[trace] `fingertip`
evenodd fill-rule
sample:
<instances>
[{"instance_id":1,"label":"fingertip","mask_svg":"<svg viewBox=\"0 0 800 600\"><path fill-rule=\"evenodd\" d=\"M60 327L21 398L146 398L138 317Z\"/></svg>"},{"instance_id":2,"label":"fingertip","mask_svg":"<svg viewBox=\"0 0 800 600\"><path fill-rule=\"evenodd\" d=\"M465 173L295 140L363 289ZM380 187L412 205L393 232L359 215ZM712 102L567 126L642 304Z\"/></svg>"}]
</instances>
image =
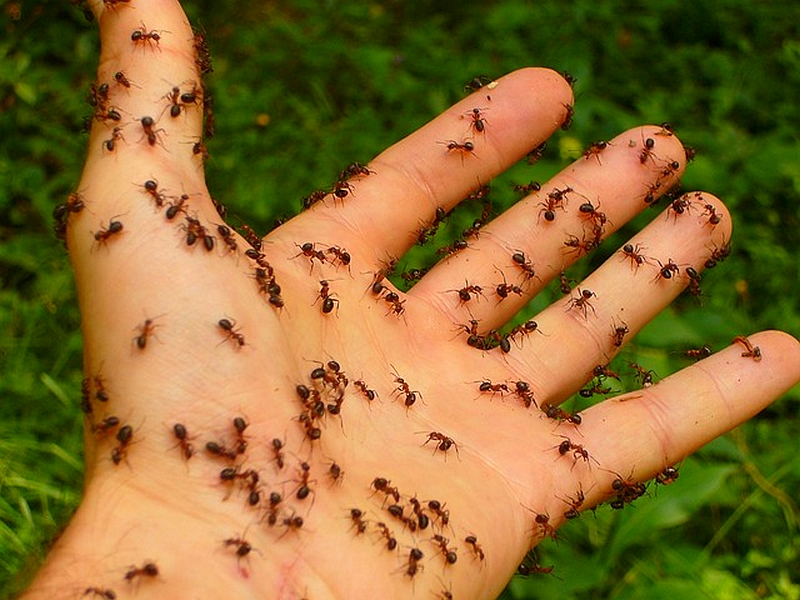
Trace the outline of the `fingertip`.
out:
<instances>
[{"instance_id":1,"label":"fingertip","mask_svg":"<svg viewBox=\"0 0 800 600\"><path fill-rule=\"evenodd\" d=\"M786 390L800 382L800 341L789 333L778 330L765 330L746 337L750 343L759 348L762 362L766 361L772 365L778 376L784 378L787 384Z\"/></svg>"}]
</instances>

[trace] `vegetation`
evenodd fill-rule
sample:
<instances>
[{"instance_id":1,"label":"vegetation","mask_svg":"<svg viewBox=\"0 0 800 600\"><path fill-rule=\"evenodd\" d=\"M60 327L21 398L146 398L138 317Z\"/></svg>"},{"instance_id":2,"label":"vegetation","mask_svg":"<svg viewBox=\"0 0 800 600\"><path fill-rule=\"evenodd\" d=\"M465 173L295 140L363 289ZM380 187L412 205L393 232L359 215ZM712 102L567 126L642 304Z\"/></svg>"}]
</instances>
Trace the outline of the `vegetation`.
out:
<instances>
[{"instance_id":1,"label":"vegetation","mask_svg":"<svg viewBox=\"0 0 800 600\"><path fill-rule=\"evenodd\" d=\"M186 1L191 20L205 30L215 61L209 81L215 99L216 135L209 143L208 178L213 195L225 201L232 214L266 232L275 219L298 211L301 198L333 181L347 159L365 162L388 144L409 133L462 96L464 83L478 74L497 75L527 65L547 65L577 77L575 125L552 139L540 163L518 165L493 185L492 201L498 212L515 200L509 182L542 181L576 158L588 144L640 123L669 121L683 141L699 150L684 179L686 189L705 189L725 199L736 220L730 260L705 274L701 301L686 295L642 332L618 364L634 359L663 376L687 364L679 351L706 343L721 349L735 335L776 327L800 337L800 263L797 259L800 225L800 5L792 3L664 0L644 8L627 0L563 2L514 0L447 3L424 0L238 2ZM66 255L52 233L51 211L76 186L84 153L83 118L91 113L85 99L96 67L97 31L68 2L5 1L0 43L0 398L0 597L19 589L77 504L82 480L81 419L78 407L82 365L76 294ZM795 500L800 484L796 437L800 392L797 388L756 419L682 463L679 480L620 512L603 507L569 524L557 541L541 545L537 559L554 572L511 581L504 597L548 599L623 598L800 598L800 511ZM573 267L568 276L578 280L656 213L649 211L604 246L604 252ZM439 245L476 218L466 210L436 236ZM435 256L428 246L414 251L407 263L420 267ZM531 312L560 293L554 287L531 304Z\"/></svg>"}]
</instances>

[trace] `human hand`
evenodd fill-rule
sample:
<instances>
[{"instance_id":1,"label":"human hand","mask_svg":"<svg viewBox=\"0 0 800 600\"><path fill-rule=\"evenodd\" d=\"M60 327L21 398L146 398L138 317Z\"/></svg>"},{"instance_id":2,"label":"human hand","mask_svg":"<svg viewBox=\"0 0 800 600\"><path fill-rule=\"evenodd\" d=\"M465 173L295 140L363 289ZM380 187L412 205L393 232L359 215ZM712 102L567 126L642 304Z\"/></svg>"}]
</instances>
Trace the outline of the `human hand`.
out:
<instances>
[{"instance_id":1,"label":"human hand","mask_svg":"<svg viewBox=\"0 0 800 600\"><path fill-rule=\"evenodd\" d=\"M372 594L430 597L447 589L455 597L495 597L528 549L565 520L566 499L585 494L581 510L613 496L614 480L643 481L759 410L799 379L796 341L774 331L750 337L764 358L756 363L735 345L653 386L585 410L580 425L553 421L512 383L526 381L538 406L558 405L619 351L611 331L625 323L624 343L688 284L687 265L698 269L730 236L730 220L721 203L708 194L687 197L701 208L661 216L629 243L647 259L641 265L619 252L579 287L594 295L573 294L535 317L539 330L516 337L509 351L477 349L466 344L474 320L481 335L504 324L581 252L564 243L607 236L643 208L646 191L663 192L679 179L686 158L678 140L656 126L625 132L598 154L581 160L484 228L470 246L446 258L407 293L393 302L378 274L416 240L420 229L545 140L565 120L572 93L560 76L547 70L521 70L472 95L368 164L370 172L350 178L345 198L327 198L269 235L254 259L245 256L246 240L224 233L203 181L201 135L202 94L190 29L176 3L139 0L105 8L97 1L103 45L97 84L109 83L109 103L94 124L80 192L86 206L65 216L67 238L79 285L88 383L86 498L30 593L75 597L92 587L167 596L360 597ZM350 384L318 384L335 414L310 419L295 386L314 388L311 371L335 359ZM570 187L550 222L539 203ZM234 453L231 459L210 454L204 446L213 440ZM509 393L481 393L481 381L508 385ZM411 498L419 499L431 523L422 529ZM457 552L457 562L449 565L435 534ZM446 451L428 437L433 431L455 441ZM448 524L426 503L434 498L448 510ZM125 574L151 561L159 575ZM566 438L587 452L587 460L574 450L558 452ZM381 476L400 497L373 489ZM328 476L333 460L345 473L338 482ZM356 379L378 395L371 401L356 388ZM366 531L350 516L352 508L362 509ZM174 435L177 422L189 431L183 445ZM500 284L519 286L503 298L495 292ZM276 458L273 439L281 442L283 468ZM132 84L130 89L114 80L120 70ZM227 468L237 468L230 483L219 476ZM270 492L281 493L280 505L270 508ZM474 534L484 560L465 539ZM328 281L329 299L319 298L323 280ZM238 416L248 424L240 434L233 425ZM239 436L248 443L243 453L236 453ZM306 462L308 497L301 496ZM447 145L473 142L474 151ZM121 422L103 431L111 415ZM121 120L106 118L116 106ZM349 262L331 250L347 250ZM589 201L595 212L578 210Z\"/></svg>"}]
</instances>

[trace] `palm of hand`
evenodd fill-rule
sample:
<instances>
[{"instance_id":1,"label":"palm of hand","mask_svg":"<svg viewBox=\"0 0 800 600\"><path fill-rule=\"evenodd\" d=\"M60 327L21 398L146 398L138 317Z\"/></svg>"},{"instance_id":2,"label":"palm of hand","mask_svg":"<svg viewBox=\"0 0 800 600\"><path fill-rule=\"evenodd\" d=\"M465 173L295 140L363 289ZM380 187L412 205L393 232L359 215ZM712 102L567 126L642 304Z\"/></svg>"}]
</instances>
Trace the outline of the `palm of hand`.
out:
<instances>
[{"instance_id":1,"label":"palm of hand","mask_svg":"<svg viewBox=\"0 0 800 600\"><path fill-rule=\"evenodd\" d=\"M540 143L567 117L570 89L556 74L543 70L522 70L465 100L409 138L386 151L349 180L341 199L329 196L258 243L225 231L204 187L200 155L189 152L202 124L198 104L187 103L171 118L153 82L200 80L190 52L181 43L192 36L178 7L151 8L162 35L158 47L129 45L125 32L139 28L139 11L106 11L102 18L104 49L99 81L123 68L140 87L115 94L133 119L112 151L106 145L113 125L96 122L81 188L87 199L87 214L70 216L68 238L80 289L90 386L109 385L115 397L94 405L87 434L87 498L127 485L129 498L161 507L148 529L161 531L163 547L177 550L190 539L196 560L220 565L213 577L227 586L231 577L254 594L353 597L378 589L404 596L435 593L488 597L497 594L525 551L562 524L570 508L588 508L612 494L618 482L649 477L757 410L755 406L728 408L731 392L719 383L741 352L734 350L632 397L606 402L586 412L580 425L550 418L539 407L557 405L620 350L612 331L623 323L631 336L690 282L680 271L690 264L698 269L731 232L723 205L709 195L694 196L707 213L661 217L631 242L644 263L621 251L570 296L537 316L537 330L518 335L508 352L476 348L466 340L499 327L581 252L563 242L604 236L638 212L645 191L663 192L677 180L685 161L680 143L668 131L649 127L620 135L600 154L582 158L533 196L487 226L474 242L441 262L406 295L398 294L382 275L438 215ZM665 409L689 385L707 396L710 410L689 422L693 409L686 401ZM112 412L134 430L127 441L106 434L97 425ZM165 585L192 585L168 567L179 563L168 551L156 549ZM124 564L143 560L138 534L125 529ZM558 191L574 196L557 206L555 222L541 216ZM114 219L125 223L118 235L94 235ZM485 122L476 128L475 105L487 106ZM500 283L520 288L502 297L495 290ZM772 382L774 396L788 384L786 376ZM475 151L449 146L469 137ZM187 428L183 440L176 438L176 422ZM83 507L76 520L93 519ZM342 573L343 565L369 567ZM189 502L203 513L184 510Z\"/></svg>"}]
</instances>

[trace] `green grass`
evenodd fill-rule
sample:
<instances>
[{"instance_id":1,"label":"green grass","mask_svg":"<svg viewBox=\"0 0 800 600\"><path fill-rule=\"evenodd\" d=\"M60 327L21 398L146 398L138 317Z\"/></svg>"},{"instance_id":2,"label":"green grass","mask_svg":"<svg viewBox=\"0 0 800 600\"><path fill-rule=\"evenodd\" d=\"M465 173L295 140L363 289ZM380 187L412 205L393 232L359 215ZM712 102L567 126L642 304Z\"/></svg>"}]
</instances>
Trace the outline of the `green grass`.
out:
<instances>
[{"instance_id":1,"label":"green grass","mask_svg":"<svg viewBox=\"0 0 800 600\"><path fill-rule=\"evenodd\" d=\"M514 200L506 183L543 179L564 167L577 149L643 122L670 121L683 141L699 150L684 178L685 188L709 190L727 201L735 219L734 252L727 262L704 275L702 305L687 295L640 334L625 357L647 365L662 376L686 364L676 351L706 343L722 348L734 335L776 327L800 337L800 261L800 151L800 4L720 0L690 3L668 0L646 6L624 1L529 2L518 0L445 3L429 0L337 3L299 0L281 3L186 2L191 19L206 30L216 69L208 80L215 99L217 134L209 143L208 179L213 195L227 203L232 214L266 232L276 218L295 213L308 192L328 185L348 160L367 161L388 144L409 133L462 96L462 84L477 74L497 75L527 65L546 65L577 77L574 128L555 137L537 166L518 165L493 188L498 211ZM90 112L85 100L96 64L97 32L68 2L5 2L0 51L0 423L0 597L16 590L77 505L82 477L80 415L81 345L75 292L64 251L52 235L51 211L77 183L86 139L81 122ZM558 543L545 542L538 551L542 565L555 564L554 574L511 582L506 598L800 598L797 495L800 479L795 440L800 392L797 388L734 435L718 441L684 463L679 481L624 511L597 510L565 528ZM654 214L650 212L627 226L601 253L570 270L578 279ZM464 212L436 240L442 243L475 217ZM418 267L433 258L428 248L414 251L407 263ZM530 306L536 310L558 293L553 288ZM12 8L18 4L23 14L14 21Z\"/></svg>"}]
</instances>

